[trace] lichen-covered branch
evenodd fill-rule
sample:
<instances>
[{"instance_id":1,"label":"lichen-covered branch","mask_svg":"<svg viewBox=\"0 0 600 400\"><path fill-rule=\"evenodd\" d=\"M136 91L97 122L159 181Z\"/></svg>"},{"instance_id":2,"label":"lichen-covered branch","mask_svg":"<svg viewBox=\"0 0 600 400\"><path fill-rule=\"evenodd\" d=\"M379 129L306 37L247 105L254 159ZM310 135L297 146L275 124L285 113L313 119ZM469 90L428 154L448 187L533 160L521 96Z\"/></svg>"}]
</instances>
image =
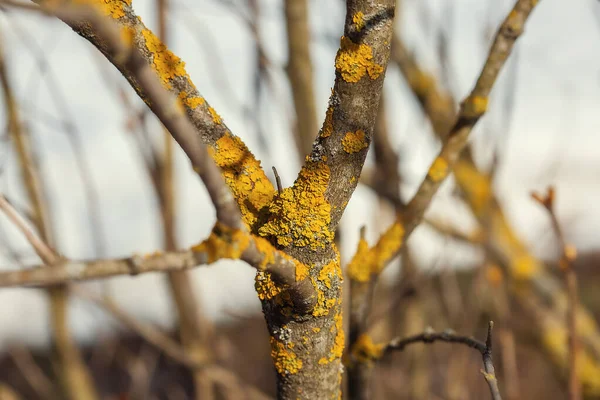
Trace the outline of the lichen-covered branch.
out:
<instances>
[{"instance_id":1,"label":"lichen-covered branch","mask_svg":"<svg viewBox=\"0 0 600 400\"><path fill-rule=\"evenodd\" d=\"M487 109L488 96L501 68L508 58L515 42L523 31L524 24L537 2L533 0L519 0L501 25L491 46L488 58L472 91L462 104L458 117L449 133L443 140L443 145L439 154L431 165L425 178L416 193L398 219L381 237L376 245L370 250L372 254L371 273L379 273L391 259L398 254L402 243L422 221L423 216L433 197L456 163L472 129Z\"/></svg>"},{"instance_id":2,"label":"lichen-covered branch","mask_svg":"<svg viewBox=\"0 0 600 400\"><path fill-rule=\"evenodd\" d=\"M336 78L325 120L304 167L307 171L314 165L327 172L327 182L325 182L325 199L329 205L331 218L328 223L330 233L334 230L357 184L372 136L379 105L385 72L389 58L395 4L392 0L369 1L347 1L347 9L344 32L335 61Z\"/></svg>"},{"instance_id":3,"label":"lichen-covered branch","mask_svg":"<svg viewBox=\"0 0 600 400\"><path fill-rule=\"evenodd\" d=\"M74 261L55 259L51 261L52 269L41 266L21 270L0 272L0 287L30 286L45 286L124 275L134 275L151 272L165 272L189 269L223 259L240 259L260 270L269 272L284 285L293 286L296 282L295 271L304 269L300 263L274 248L263 239L255 238L241 230L231 230L218 223L209 238L187 250L161 253L157 252L145 256L137 255L125 258L90 261ZM0 195L0 205L5 211L6 200Z\"/></svg>"},{"instance_id":4,"label":"lichen-covered branch","mask_svg":"<svg viewBox=\"0 0 600 400\"><path fill-rule=\"evenodd\" d=\"M78 3L93 5L106 17L114 22L119 29L118 38L127 40L128 48L115 48L113 43L97 32L98 26L82 23L80 18L70 18L65 8L51 8L57 4L47 0L36 0L36 2L62 19L78 33L96 47L118 68L134 89L156 114L157 104L153 101L147 87L140 82L140 70L144 70L144 75L152 75L160 84L178 99L169 104L168 114L182 120L187 115L193 127L193 136L174 137L194 164L196 158L187 152L202 143L209 145L211 154L222 171L226 182L234 196L242 213L243 220L250 229L257 223L259 213L271 200L275 192L273 186L266 176L259 162L240 139L232 134L216 111L211 107L201 95L187 73L184 62L169 50L165 44L148 28L134 12L130 0L89 0ZM129 53L137 55L134 57L126 57ZM66 4L79 4L76 2L70 2Z\"/></svg>"}]
</instances>

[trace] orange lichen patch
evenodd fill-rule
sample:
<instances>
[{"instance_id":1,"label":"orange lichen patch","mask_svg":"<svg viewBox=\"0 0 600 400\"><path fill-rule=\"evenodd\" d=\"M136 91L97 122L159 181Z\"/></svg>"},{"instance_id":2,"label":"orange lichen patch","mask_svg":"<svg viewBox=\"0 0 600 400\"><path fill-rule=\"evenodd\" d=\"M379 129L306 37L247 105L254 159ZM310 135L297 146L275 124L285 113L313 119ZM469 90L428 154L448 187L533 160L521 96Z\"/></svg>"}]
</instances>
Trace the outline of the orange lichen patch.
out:
<instances>
[{"instance_id":1,"label":"orange lichen patch","mask_svg":"<svg viewBox=\"0 0 600 400\"><path fill-rule=\"evenodd\" d=\"M96 6L100 11L104 15L112 17L114 19L118 19L125 16L125 11L124 6L131 6L131 0L76 0L75 3L78 4L86 4Z\"/></svg>"},{"instance_id":2,"label":"orange lichen patch","mask_svg":"<svg viewBox=\"0 0 600 400\"><path fill-rule=\"evenodd\" d=\"M469 96L464 102L462 106L462 111L463 115L469 118L475 118L479 117L484 114L487 110L488 104L488 98L484 96Z\"/></svg>"},{"instance_id":3,"label":"orange lichen patch","mask_svg":"<svg viewBox=\"0 0 600 400\"><path fill-rule=\"evenodd\" d=\"M329 361L332 361L336 359L340 359L343 355L345 343L345 336L343 326L343 320L341 310L334 316L335 324L336 336L334 340L334 344L330 352L330 356Z\"/></svg>"},{"instance_id":4,"label":"orange lichen patch","mask_svg":"<svg viewBox=\"0 0 600 400\"><path fill-rule=\"evenodd\" d=\"M258 266L258 270L263 270L269 265L275 263L275 253L276 249L266 240L262 238L253 236L252 238L257 249L264 258L261 261Z\"/></svg>"},{"instance_id":5,"label":"orange lichen patch","mask_svg":"<svg viewBox=\"0 0 600 400\"><path fill-rule=\"evenodd\" d=\"M305 279L309 276L309 267L305 264L298 262L296 265L296 282L299 282Z\"/></svg>"},{"instance_id":6,"label":"orange lichen patch","mask_svg":"<svg viewBox=\"0 0 600 400\"><path fill-rule=\"evenodd\" d=\"M383 351L384 345L380 344L374 344L371 338L368 334L361 334L353 346L351 352L353 360L357 361L360 363L368 363L378 359L383 355Z\"/></svg>"},{"instance_id":7,"label":"orange lichen patch","mask_svg":"<svg viewBox=\"0 0 600 400\"><path fill-rule=\"evenodd\" d=\"M347 270L348 276L351 280L365 283L369 281L371 277L371 266L372 262L371 255L367 241L361 238L358 244L357 250L354 256L347 266Z\"/></svg>"},{"instance_id":8,"label":"orange lichen patch","mask_svg":"<svg viewBox=\"0 0 600 400\"><path fill-rule=\"evenodd\" d=\"M325 287L330 288L332 287L332 278L340 277L340 271L339 273L340 266L339 259L337 260L333 260L324 266L319 273L317 280L322 283Z\"/></svg>"},{"instance_id":9,"label":"orange lichen patch","mask_svg":"<svg viewBox=\"0 0 600 400\"><path fill-rule=\"evenodd\" d=\"M221 118L218 114L212 107L208 107L208 111L209 111L213 119L213 122L216 124L220 124L222 123L222 119Z\"/></svg>"},{"instance_id":10,"label":"orange lichen patch","mask_svg":"<svg viewBox=\"0 0 600 400\"><path fill-rule=\"evenodd\" d=\"M403 226L398 220L382 235L377 243L372 250L372 255L373 259L371 272L374 274L379 274L395 253L399 251L402 245L405 231Z\"/></svg>"},{"instance_id":11,"label":"orange lichen patch","mask_svg":"<svg viewBox=\"0 0 600 400\"><path fill-rule=\"evenodd\" d=\"M142 32L145 42L146 47L153 57L152 63L152 67L156 72L165 88L170 89L171 85L170 81L176 77L188 76L185 67L185 63L178 57L170 51L167 47L153 32L148 29L144 29Z\"/></svg>"},{"instance_id":12,"label":"orange lichen patch","mask_svg":"<svg viewBox=\"0 0 600 400\"><path fill-rule=\"evenodd\" d=\"M127 25L126 25L119 27L119 30L122 42L124 43L128 46L132 46L134 44L135 34L135 30L131 27Z\"/></svg>"},{"instance_id":13,"label":"orange lichen patch","mask_svg":"<svg viewBox=\"0 0 600 400\"><path fill-rule=\"evenodd\" d=\"M536 259L530 255L525 253L516 257L511 264L512 273L514 278L518 280L529 280L540 271L540 266Z\"/></svg>"},{"instance_id":14,"label":"orange lichen patch","mask_svg":"<svg viewBox=\"0 0 600 400\"><path fill-rule=\"evenodd\" d=\"M325 119L321 132L321 137L326 138L324 137L328 137L332 134L333 130L333 107L329 106L327 110Z\"/></svg>"},{"instance_id":15,"label":"orange lichen patch","mask_svg":"<svg viewBox=\"0 0 600 400\"><path fill-rule=\"evenodd\" d=\"M475 214L480 217L490 202L492 194L491 182L488 176L485 175L476 170L473 165L460 161L454 166L454 175L458 183L466 195L468 201Z\"/></svg>"},{"instance_id":16,"label":"orange lichen patch","mask_svg":"<svg viewBox=\"0 0 600 400\"><path fill-rule=\"evenodd\" d=\"M412 88L417 95L423 97L427 95L436 85L435 80L432 76L424 72L420 71L416 71L415 73L409 74L408 79L409 86Z\"/></svg>"},{"instance_id":17,"label":"orange lichen patch","mask_svg":"<svg viewBox=\"0 0 600 400\"><path fill-rule=\"evenodd\" d=\"M329 314L330 310L336 303L336 299L334 298L327 299L323 290L320 290L318 285L314 279L315 278L311 278L312 283L315 288L317 292L317 303L314 308L312 312L313 316L318 317L323 316Z\"/></svg>"},{"instance_id":18,"label":"orange lichen patch","mask_svg":"<svg viewBox=\"0 0 600 400\"><path fill-rule=\"evenodd\" d=\"M208 263L212 263L221 259L239 259L244 251L248 247L250 240L249 235L239 229L233 229L217 222L210 235L206 240L192 247L192 251L197 252L206 252L208 256Z\"/></svg>"},{"instance_id":19,"label":"orange lichen patch","mask_svg":"<svg viewBox=\"0 0 600 400\"><path fill-rule=\"evenodd\" d=\"M428 174L429 178L434 182L439 182L445 178L448 174L448 170L449 166L447 161L443 157L439 156L441 157L437 157L431 165Z\"/></svg>"},{"instance_id":20,"label":"orange lichen patch","mask_svg":"<svg viewBox=\"0 0 600 400\"><path fill-rule=\"evenodd\" d=\"M180 92L178 96L180 100L185 107L189 109L195 109L195 108L205 104L205 99L199 96L189 96L186 92L182 91L183 92Z\"/></svg>"},{"instance_id":21,"label":"orange lichen patch","mask_svg":"<svg viewBox=\"0 0 600 400\"><path fill-rule=\"evenodd\" d=\"M257 220L257 214L272 201L275 192L274 188L262 169L260 163L241 140L228 132L216 142L214 148L209 148L209 153L221 169L226 182L237 201L245 223L251 228Z\"/></svg>"},{"instance_id":22,"label":"orange lichen patch","mask_svg":"<svg viewBox=\"0 0 600 400\"><path fill-rule=\"evenodd\" d=\"M486 271L486 278L489 283L493 286L497 287L502 283L503 279L503 273L501 269L498 265L492 264L487 267L485 273Z\"/></svg>"},{"instance_id":23,"label":"orange lichen patch","mask_svg":"<svg viewBox=\"0 0 600 400\"><path fill-rule=\"evenodd\" d=\"M364 76L368 74L371 79L377 79L383 71L383 67L375 63L373 60L372 48L368 45L364 44L357 44L347 37L342 36L341 41L340 48L337 54L335 64L336 70L341 74L343 81L354 83L359 81Z\"/></svg>"},{"instance_id":24,"label":"orange lichen patch","mask_svg":"<svg viewBox=\"0 0 600 400\"><path fill-rule=\"evenodd\" d=\"M357 32L358 31L360 31L365 25L364 16L363 12L359 11L353 15L353 23L355 24Z\"/></svg>"},{"instance_id":25,"label":"orange lichen patch","mask_svg":"<svg viewBox=\"0 0 600 400\"><path fill-rule=\"evenodd\" d=\"M325 365L329 363L328 359L324 357L323 357L319 359L318 364L323 365Z\"/></svg>"},{"instance_id":26,"label":"orange lichen patch","mask_svg":"<svg viewBox=\"0 0 600 400\"><path fill-rule=\"evenodd\" d=\"M347 132L342 141L342 147L346 153L355 153L364 149L368 147L368 144L365 139L365 134L363 130L360 129L355 132Z\"/></svg>"},{"instance_id":27,"label":"orange lichen patch","mask_svg":"<svg viewBox=\"0 0 600 400\"><path fill-rule=\"evenodd\" d=\"M282 292L283 288L281 286L277 285L273 281L269 272L263 271L258 271L255 277L255 289L260 300L269 300L273 298Z\"/></svg>"},{"instance_id":28,"label":"orange lichen patch","mask_svg":"<svg viewBox=\"0 0 600 400\"><path fill-rule=\"evenodd\" d=\"M325 193L330 177L329 167L324 163L309 163L302 168L296 181L292 187L284 189L269 205L269 220L257 231L261 236L275 238L279 246L309 247L313 249L323 248L333 241L334 233L329 229L331 206L325 198Z\"/></svg>"},{"instance_id":29,"label":"orange lichen patch","mask_svg":"<svg viewBox=\"0 0 600 400\"><path fill-rule=\"evenodd\" d=\"M298 358L296 354L288 349L285 344L272 337L270 338L271 347L271 355L277 372L281 375L295 374L299 372L303 365L302 360Z\"/></svg>"}]
</instances>

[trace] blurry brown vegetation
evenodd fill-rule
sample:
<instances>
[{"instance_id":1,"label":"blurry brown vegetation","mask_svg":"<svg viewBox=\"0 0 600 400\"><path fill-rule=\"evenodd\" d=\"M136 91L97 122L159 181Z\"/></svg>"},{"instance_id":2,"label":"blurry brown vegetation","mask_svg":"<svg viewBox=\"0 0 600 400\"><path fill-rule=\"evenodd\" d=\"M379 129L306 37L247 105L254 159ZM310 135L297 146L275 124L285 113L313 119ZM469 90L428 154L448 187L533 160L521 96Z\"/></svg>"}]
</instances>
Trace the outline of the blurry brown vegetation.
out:
<instances>
[{"instance_id":1,"label":"blurry brown vegetation","mask_svg":"<svg viewBox=\"0 0 600 400\"><path fill-rule=\"evenodd\" d=\"M262 317L234 318L233 323L214 325L202 315L202 308L191 286L187 269L196 265L194 261L213 262L212 258L239 258L258 269L286 279L290 257L313 268L326 268L327 260L340 265L331 242L323 246L325 250L307 250L306 245L264 235L276 249L271 253L256 242L255 210L244 210L239 188L227 181L243 212L226 213L228 205L236 203L218 191L225 187L205 148L219 148L215 143L230 133L210 106L204 111L204 99L176 85L191 85L171 76L166 87L183 101L190 121L180 115L175 118L160 105L161 94L143 79L144 68L135 69L153 57L152 50L129 56L127 63L118 57L120 46L110 43L110 32L90 16L91 23L79 24L71 14L52 8L53 2L37 1L46 12L57 15L98 48L117 66L166 127L160 144L143 157L157 198L164 237L163 253L140 260L134 258L107 261L115 271L106 273L99 266L92 278L160 270L166 274L177 311L178 329L167 334L126 314L108 299L79 292L72 282L91 278L64 273L70 264L55 248L39 165L10 82L10 61L1 56L0 65L10 142L20 166L30 212L21 214L2 197L2 209L27 237L42 261L51 267L37 267L34 274L0 273L1 287L32 283L52 287L48 290L52 313L53 349L29 349L17 344L0 356L0 399L248 399L275 398L327 398L339 395L337 381L325 392L314 388L327 386L319 373L339 373L339 363L344 362L343 396L350 399L483 399L493 395L496 380L504 400L600 398L600 331L595 322L600 317L600 293L595 288L600 253L580 254L562 236L562 226L553 209L554 192L533 196L548 211L561 252L559 260L538 260L512 230L493 191L494 164L491 170L481 170L467 142L471 130L486 111L489 91L537 1L520 0L501 25L483 72L471 94L461 103L445 87L450 73L445 69L438 78L422 67L408 49L397 25L393 33L393 1L366 2L349 0L344 40L365 40L374 50L361 61L370 65L352 66L364 70L360 76L338 54L336 82L328 113L320 133L315 103L313 66L310 59L308 6L318 6L305 0L282 0L290 52L286 71L293 97L295 121L290 127L299 158L308 165L318 156L320 167L343 172L337 190L346 193L326 200L339 206L327 216L334 231L349 198L358 183L351 171L361 171L371 138L375 163L360 176L360 183L377 193L383 211L397 215L396 228L383 235L377 247L359 247L345 274L343 306L336 286L342 283L333 277L323 296L337 305L328 307L326 315L301 314L315 324L306 326L296 315L289 324L290 335L316 335L322 326L335 333L335 324L343 307L346 347L342 359L334 350L329 361L290 341L282 351L268 342L289 325L282 324L279 314L293 313L261 297L267 325ZM416 196L407 203L401 199L400 153L394 150L389 137L394 134L388 124L389 103L380 98L387 61L399 69L423 114L431 122L431 133L443 144ZM219 221L209 241L205 242L205 247L186 252L180 250L175 237L174 137L185 151L211 195ZM456 245L480 249L485 256L474 269L454 271L450 267L425 271L416 267L411 255L420 250L404 244L406 239L421 223ZM70 334L65 315L68 295L76 295L102 307L127 328L129 333L96 339L93 345L77 346ZM457 189L478 223L477 231L466 232L423 216L444 178L454 173ZM485 341L489 320L494 320L493 357L496 375L483 365L481 353L458 343L413 344L399 351L393 339L434 331ZM241 15L254 39L258 59L254 70L257 87L271 87L271 68L257 24L260 16L260 1L222 2ZM366 114L364 127L354 128L359 145L345 153L360 153L340 160L333 157L342 147L327 147L329 136L340 138L349 129L341 115L352 108L352 99L372 97L373 103L355 109ZM141 29L127 0L102 1L102 10L123 26L135 28L130 38L135 48ZM143 131L136 136L142 154L150 136L145 120L150 113L127 103L123 94L123 107L130 108L131 128ZM165 23L170 7L177 7L166 0L157 0L158 36L168 44L169 32ZM377 281L382 269L399 255L401 272L394 283ZM277 281L275 286L303 296L298 265L291 282ZM37 9L37 5L0 0L1 10L10 16L14 8ZM234 257L229 247L237 234L251 239ZM184 134L192 126L204 137L201 146ZM344 335L322 336L328 342L322 346L338 346ZM221 243L227 250L206 250L206 243ZM97 195L92 188L86 191L93 211ZM274 200L287 190L270 184ZM440 45L439 57L444 68L447 42ZM304 363L298 364L288 351L294 349ZM227 179L228 169L214 157ZM312 193L313 181L305 189ZM380 27L374 34L371 25Z\"/></svg>"}]
</instances>

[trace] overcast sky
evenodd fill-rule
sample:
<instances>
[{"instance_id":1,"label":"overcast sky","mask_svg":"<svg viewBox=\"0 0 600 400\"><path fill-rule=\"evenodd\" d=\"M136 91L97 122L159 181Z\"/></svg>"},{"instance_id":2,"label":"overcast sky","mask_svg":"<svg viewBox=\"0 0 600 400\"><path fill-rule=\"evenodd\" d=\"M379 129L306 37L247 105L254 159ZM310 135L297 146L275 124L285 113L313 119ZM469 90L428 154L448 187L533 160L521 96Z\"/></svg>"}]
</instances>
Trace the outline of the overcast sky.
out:
<instances>
[{"instance_id":1,"label":"overcast sky","mask_svg":"<svg viewBox=\"0 0 600 400\"><path fill-rule=\"evenodd\" d=\"M42 166L44 185L48 190L58 248L70 258L114 257L157 250L162 240L154 195L139 152L126 126L129 118L118 95L118 88L124 88L130 100L139 108L143 106L116 71L93 48L59 21L20 12L0 13L0 28L10 75ZM600 138L600 3L593 0L566 1L542 0L532 16L493 93L489 111L473 134L482 166L488 165L495 150L501 158L495 187L512 222L538 255L552 257L553 238L548 232L547 216L528 198L531 190L542 190L550 183L557 185L559 216L565 227L566 237L581 249L598 248L600 219ZM270 165L276 165L284 185L291 185L299 167L289 131L290 96L283 71L287 56L281 0L261 0L261 32L272 66L273 86L264 86L262 99L257 110L254 89L255 50L252 38L239 16L216 0L174 2L169 26L171 47L185 62L192 79L235 134L243 138L270 173ZM514 2L495 0L405 0L399 23L410 48L432 72L440 73L436 41L442 25L450 39L450 89L457 98L467 95L483 63L488 42L481 37L499 23ZM402 154L399 167L405 176L403 196L411 197L437 151L437 144L397 70L391 67L386 78L390 130L394 147ZM253 290L253 270L242 263L222 262L217 266L194 271L194 282L210 316L231 318L261 309ZM311 4L312 50L319 117L323 118L334 77L333 62L345 15L341 0L312 0ZM0 290L0 348L17 339L42 346L48 340L48 322L44 294L35 290ZM169 327L174 319L163 276L148 275L135 278L112 279L92 285L110 292L127 309L140 317ZM178 236L181 247L204 239L214 222L214 212L199 180L191 173L188 161L178 151L177 168ZM390 219L375 206L375 198L367 189L359 188L344 217L343 255L346 260L354 250L359 226L366 224L372 241ZM465 252L421 229L410 240L422 268L430 268L440 260L459 267L466 264ZM102 312L92 306L75 302L71 322L79 338L86 339L112 330ZM24 198L14 154L4 135L0 143L0 190L21 204ZM80 145L99 200L101 222L95 231L91 229L85 190L69 134ZM453 198L451 181L436 199L431 212L467 226L470 218L464 207ZM27 244L1 216L0 253L9 246L30 262L37 262ZM153 1L134 0L133 6L148 26L156 27ZM0 254L0 268L19 268ZM254 116L258 109L263 133L258 135ZM151 122L154 133L160 134L159 124ZM0 120L6 120L3 107Z\"/></svg>"}]
</instances>

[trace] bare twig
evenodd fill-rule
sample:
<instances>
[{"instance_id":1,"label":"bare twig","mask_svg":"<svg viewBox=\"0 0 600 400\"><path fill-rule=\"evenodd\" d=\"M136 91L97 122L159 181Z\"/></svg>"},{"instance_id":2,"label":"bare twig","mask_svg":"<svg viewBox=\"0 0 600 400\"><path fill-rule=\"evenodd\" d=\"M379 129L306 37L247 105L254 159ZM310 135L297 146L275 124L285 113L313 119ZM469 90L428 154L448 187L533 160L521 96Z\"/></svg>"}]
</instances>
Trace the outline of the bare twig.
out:
<instances>
[{"instance_id":1,"label":"bare twig","mask_svg":"<svg viewBox=\"0 0 600 400\"><path fill-rule=\"evenodd\" d=\"M42 240L36 241L33 236L29 234L28 239L33 241L35 250L47 266L52 264L59 258L48 247L44 248L43 243L52 241L52 231L49 224L48 209L40 183L40 175L33 157L29 139L21 125L18 109L5 67L3 50L0 44L0 78L6 102L9 119L9 128L11 136L14 141L23 175L24 184L30 201L32 205L33 222ZM49 290L51 325L53 332L53 338L60 361L60 378L67 395L71 399L93 400L98 397L91 376L86 366L81 353L70 331L68 321L68 293L66 288L58 286ZM4 198L0 198L0 208L9 210L8 216L17 226L22 222Z\"/></svg>"},{"instance_id":2,"label":"bare twig","mask_svg":"<svg viewBox=\"0 0 600 400\"><path fill-rule=\"evenodd\" d=\"M569 334L569 400L581 400L581 383L579 378L578 365L579 339L577 328L578 287L576 273L572 264L576 257L577 252L574 246L567 243L565 240L563 231L557 217L554 203L555 197L555 191L553 187L549 187L545 196L540 195L536 193L532 193L532 197L539 203L546 208L550 217L552 226L558 240L561 251L559 263L561 269L564 277L568 295L568 306L566 323Z\"/></svg>"},{"instance_id":3,"label":"bare twig","mask_svg":"<svg viewBox=\"0 0 600 400\"><path fill-rule=\"evenodd\" d=\"M287 31L288 55L288 63L286 69L289 79L293 96L296 114L294 130L300 161L304 162L304 157L311 152L313 142L318 131L313 83L314 85L310 52L310 32L308 20L308 0L286 0L284 4Z\"/></svg>"},{"instance_id":4,"label":"bare twig","mask_svg":"<svg viewBox=\"0 0 600 400\"><path fill-rule=\"evenodd\" d=\"M492 357L492 338L493 322L489 321L487 336L485 343L473 338L460 335L458 335L452 331L436 332L431 330L423 333L405 338L401 338L393 339L376 354L376 359L395 351L402 351L408 346L415 343L419 343L430 344L436 342L442 342L462 344L475 349L481 354L484 367L484 370L481 371L488 385L493 400L501 400L501 397L495 372Z\"/></svg>"}]
</instances>

